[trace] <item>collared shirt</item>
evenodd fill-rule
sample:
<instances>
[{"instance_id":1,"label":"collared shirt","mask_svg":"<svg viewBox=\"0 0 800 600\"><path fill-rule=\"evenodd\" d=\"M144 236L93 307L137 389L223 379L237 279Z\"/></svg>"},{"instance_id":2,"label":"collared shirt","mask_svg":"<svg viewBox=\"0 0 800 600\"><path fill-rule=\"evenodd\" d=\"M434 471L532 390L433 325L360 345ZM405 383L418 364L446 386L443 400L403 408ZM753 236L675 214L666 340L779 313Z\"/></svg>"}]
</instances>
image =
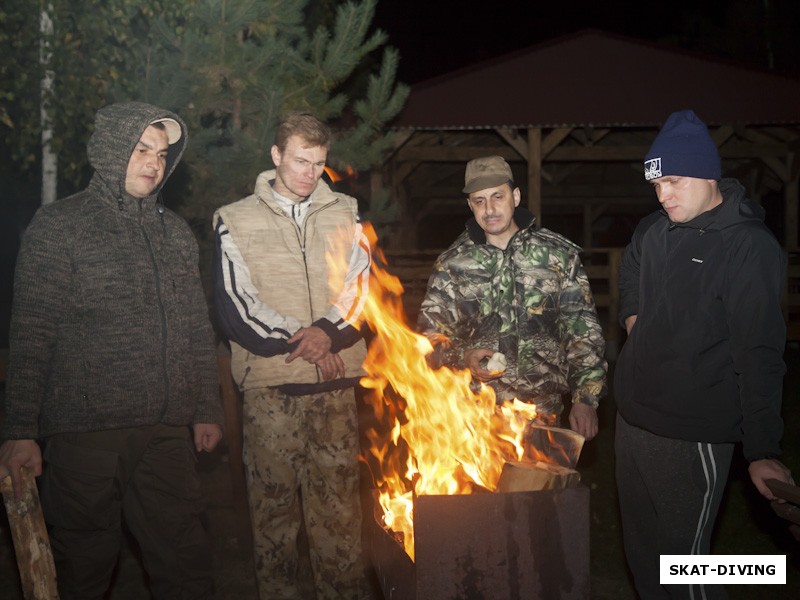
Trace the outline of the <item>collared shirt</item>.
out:
<instances>
[{"instance_id":1,"label":"collared shirt","mask_svg":"<svg viewBox=\"0 0 800 600\"><path fill-rule=\"evenodd\" d=\"M283 196L276 192L273 185L273 194L282 210L290 217L294 220L298 227L301 227L304 220L310 208L313 194L300 201L295 201Z\"/></svg>"}]
</instances>

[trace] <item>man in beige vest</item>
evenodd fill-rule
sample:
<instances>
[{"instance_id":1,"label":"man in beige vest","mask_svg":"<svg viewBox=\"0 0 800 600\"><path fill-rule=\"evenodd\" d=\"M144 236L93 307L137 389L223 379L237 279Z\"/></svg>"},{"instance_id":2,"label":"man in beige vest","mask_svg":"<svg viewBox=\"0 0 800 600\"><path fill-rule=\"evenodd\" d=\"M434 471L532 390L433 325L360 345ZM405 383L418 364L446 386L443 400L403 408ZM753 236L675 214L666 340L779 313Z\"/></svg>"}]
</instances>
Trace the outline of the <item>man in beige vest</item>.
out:
<instances>
[{"instance_id":1,"label":"man in beige vest","mask_svg":"<svg viewBox=\"0 0 800 600\"><path fill-rule=\"evenodd\" d=\"M305 520L317 600L365 598L361 546L357 414L354 390L367 349L357 326L366 298L370 264L369 246L358 219L356 199L334 191L321 179L332 135L327 126L308 113L291 113L279 124L271 154L276 169L260 173L253 194L216 212L215 302L220 326L231 342L233 377L244 394L243 439L258 586L262 600L295 599L303 597L302 581L298 581L298 531Z\"/></svg>"}]
</instances>

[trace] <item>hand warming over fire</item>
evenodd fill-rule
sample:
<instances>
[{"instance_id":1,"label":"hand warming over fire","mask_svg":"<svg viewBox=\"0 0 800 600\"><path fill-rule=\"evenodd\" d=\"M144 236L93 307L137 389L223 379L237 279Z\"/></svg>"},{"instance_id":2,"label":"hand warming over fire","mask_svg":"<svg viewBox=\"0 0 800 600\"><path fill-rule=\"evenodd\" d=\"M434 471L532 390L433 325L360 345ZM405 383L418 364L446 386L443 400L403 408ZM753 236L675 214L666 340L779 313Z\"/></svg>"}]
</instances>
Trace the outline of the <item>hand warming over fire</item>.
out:
<instances>
[{"instance_id":1,"label":"hand warming over fire","mask_svg":"<svg viewBox=\"0 0 800 600\"><path fill-rule=\"evenodd\" d=\"M496 353L492 350L481 348L467 350L464 354L464 364L470 371L475 379L484 382L492 381L501 377L504 371L494 371L483 368L480 363L483 359L490 358Z\"/></svg>"},{"instance_id":2,"label":"hand warming over fire","mask_svg":"<svg viewBox=\"0 0 800 600\"><path fill-rule=\"evenodd\" d=\"M322 359L329 351L332 343L330 338L321 328L314 326L299 329L287 342L291 344L299 341L297 348L287 357L285 362L289 363L299 357L310 363L316 363Z\"/></svg>"},{"instance_id":3,"label":"hand warming over fire","mask_svg":"<svg viewBox=\"0 0 800 600\"><path fill-rule=\"evenodd\" d=\"M598 419L596 410L591 406L587 404L577 402L572 405L569 416L569 421L571 429L584 437L587 441L592 439L598 434Z\"/></svg>"},{"instance_id":4,"label":"hand warming over fire","mask_svg":"<svg viewBox=\"0 0 800 600\"><path fill-rule=\"evenodd\" d=\"M770 479L774 479L794 485L794 481L789 470L783 463L776 459L759 459L751 462L748 468L749 474L753 483L761 494L769 500L778 500L779 503L784 503L786 500L777 499L766 484L765 482Z\"/></svg>"},{"instance_id":5,"label":"hand warming over fire","mask_svg":"<svg viewBox=\"0 0 800 600\"><path fill-rule=\"evenodd\" d=\"M343 378L345 375L345 369L344 362L338 354L328 353L324 357L315 363L319 368L323 378L323 380L327 381L338 378Z\"/></svg>"}]
</instances>

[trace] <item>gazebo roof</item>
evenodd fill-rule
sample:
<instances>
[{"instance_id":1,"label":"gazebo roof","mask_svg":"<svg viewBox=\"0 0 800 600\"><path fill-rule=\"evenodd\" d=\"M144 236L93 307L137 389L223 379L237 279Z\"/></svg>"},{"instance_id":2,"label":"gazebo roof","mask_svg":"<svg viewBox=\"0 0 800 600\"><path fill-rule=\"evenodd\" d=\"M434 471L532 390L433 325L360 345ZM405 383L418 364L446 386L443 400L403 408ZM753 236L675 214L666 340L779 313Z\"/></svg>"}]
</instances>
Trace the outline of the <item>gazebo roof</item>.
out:
<instances>
[{"instance_id":1,"label":"gazebo roof","mask_svg":"<svg viewBox=\"0 0 800 600\"><path fill-rule=\"evenodd\" d=\"M586 30L477 64L413 85L404 111L393 124L393 129L477 129L582 126L607 127L658 126L673 111L690 107L709 125L728 124L779 125L800 123L800 80L766 71L661 45L594 30Z\"/></svg>"}]
</instances>

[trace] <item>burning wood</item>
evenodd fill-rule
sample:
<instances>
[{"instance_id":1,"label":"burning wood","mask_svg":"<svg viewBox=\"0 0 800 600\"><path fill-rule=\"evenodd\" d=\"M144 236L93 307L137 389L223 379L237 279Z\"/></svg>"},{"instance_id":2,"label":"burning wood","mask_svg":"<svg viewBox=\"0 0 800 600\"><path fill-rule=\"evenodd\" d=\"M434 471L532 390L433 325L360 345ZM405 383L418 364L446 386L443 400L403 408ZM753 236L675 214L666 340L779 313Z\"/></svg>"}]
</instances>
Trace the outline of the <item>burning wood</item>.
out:
<instances>
[{"instance_id":1,"label":"burning wood","mask_svg":"<svg viewBox=\"0 0 800 600\"><path fill-rule=\"evenodd\" d=\"M545 463L526 464L522 463L506 463L503 468L496 491L501 493L514 492L564 489L579 484L580 476L577 471L562 466Z\"/></svg>"},{"instance_id":2,"label":"burning wood","mask_svg":"<svg viewBox=\"0 0 800 600\"><path fill-rule=\"evenodd\" d=\"M564 488L578 481L574 466L583 445L583 438L573 432L545 426L538 419L535 405L515 399L498 407L493 388L483 385L475 387L468 370L456 371L446 368L431 368L426 358L434 350L431 342L408 326L402 306L402 286L397 278L375 265L364 313L365 321L374 334L364 367L368 374L360 383L370 391L368 398L382 427L366 431L371 455L364 458L373 471L385 526L402 535L404 547L410 557L414 557L414 499L435 495L467 495L480 490L496 491L506 471L504 486L546 489ZM373 248L377 248L374 232L366 228ZM538 482L532 482L532 470L537 473Z\"/></svg>"},{"instance_id":3,"label":"burning wood","mask_svg":"<svg viewBox=\"0 0 800 600\"><path fill-rule=\"evenodd\" d=\"M535 461L558 465L574 469L580 456L585 440L583 436L569 429L544 426L534 423L528 424L526 436L528 452Z\"/></svg>"}]
</instances>

